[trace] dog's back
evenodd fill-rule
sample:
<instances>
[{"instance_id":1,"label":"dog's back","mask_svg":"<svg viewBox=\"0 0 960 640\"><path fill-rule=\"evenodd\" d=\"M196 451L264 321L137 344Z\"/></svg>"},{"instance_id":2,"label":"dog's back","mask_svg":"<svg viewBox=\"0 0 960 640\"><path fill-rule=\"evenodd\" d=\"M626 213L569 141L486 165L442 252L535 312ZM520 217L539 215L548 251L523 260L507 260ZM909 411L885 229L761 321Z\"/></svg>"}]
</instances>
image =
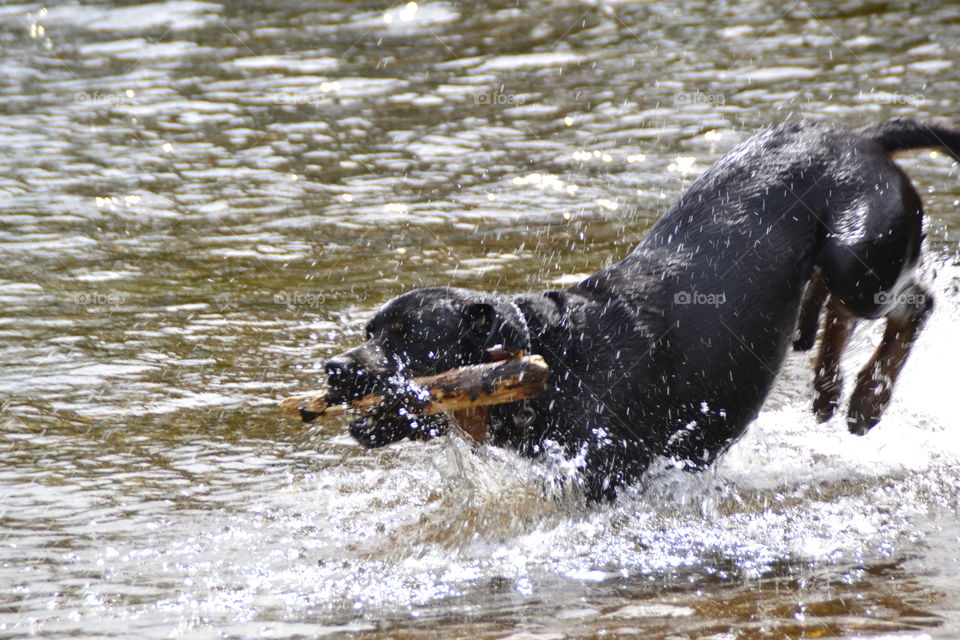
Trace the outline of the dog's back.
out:
<instances>
[{"instance_id":1,"label":"dog's back","mask_svg":"<svg viewBox=\"0 0 960 640\"><path fill-rule=\"evenodd\" d=\"M663 408L658 449L698 465L706 464L734 440L757 415L781 367L792 341L804 288L817 264L828 272L838 295L845 295L855 314L874 317L881 312L867 303L908 275L919 254L921 210L916 190L890 157L891 151L930 146L944 147L956 156L960 138L953 129L905 121L897 121L857 131L814 122L782 125L753 137L729 153L696 180L626 258L574 288L588 291L602 282L658 277L657 298L636 296L627 303L660 310L663 320L657 348L670 370L660 373L669 386L659 406Z\"/></svg>"}]
</instances>

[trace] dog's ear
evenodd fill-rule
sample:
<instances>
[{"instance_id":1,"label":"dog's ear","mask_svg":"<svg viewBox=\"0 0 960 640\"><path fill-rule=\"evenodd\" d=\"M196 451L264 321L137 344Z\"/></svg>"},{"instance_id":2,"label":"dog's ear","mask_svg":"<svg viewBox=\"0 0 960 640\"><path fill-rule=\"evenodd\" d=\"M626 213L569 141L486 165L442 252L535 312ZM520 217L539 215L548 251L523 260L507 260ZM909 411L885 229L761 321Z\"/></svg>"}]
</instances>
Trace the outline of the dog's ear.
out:
<instances>
[{"instance_id":1,"label":"dog's ear","mask_svg":"<svg viewBox=\"0 0 960 640\"><path fill-rule=\"evenodd\" d=\"M485 343L493 328L496 313L492 304L480 302L470 304L467 309L468 325L468 329L471 335L481 344Z\"/></svg>"},{"instance_id":2,"label":"dog's ear","mask_svg":"<svg viewBox=\"0 0 960 640\"><path fill-rule=\"evenodd\" d=\"M484 350L494 347L501 347L509 351L523 350L528 347L530 337L523 318L519 316L519 312L513 305L505 304L493 304L485 302L477 302L469 305L467 310L470 334L473 338L474 344Z\"/></svg>"}]
</instances>

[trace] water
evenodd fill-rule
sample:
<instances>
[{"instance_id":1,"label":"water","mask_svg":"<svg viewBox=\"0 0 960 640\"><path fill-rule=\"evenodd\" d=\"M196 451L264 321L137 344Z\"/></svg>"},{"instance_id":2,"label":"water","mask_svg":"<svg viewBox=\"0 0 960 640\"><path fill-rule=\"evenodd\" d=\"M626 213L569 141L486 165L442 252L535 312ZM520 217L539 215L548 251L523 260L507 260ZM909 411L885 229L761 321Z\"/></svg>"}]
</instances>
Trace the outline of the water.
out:
<instances>
[{"instance_id":1,"label":"water","mask_svg":"<svg viewBox=\"0 0 960 640\"><path fill-rule=\"evenodd\" d=\"M280 419L277 399L317 385L323 359L360 339L361 323L385 300L416 285L449 284L514 292L559 286L622 256L697 174L736 143L768 124L803 117L857 125L901 115L959 120L955 108L960 7L930 3L765 3L559 2L390 3L217 3L174 0L146 5L112 3L0 5L0 453L0 636L476 638L648 637L729 639L799 637L953 638L960 635L959 525L960 441L955 432L955 363L960 360L960 275L957 167L944 157L919 152L902 157L930 212L924 277L937 295L938 307L908 364L884 423L864 439L846 435L841 419L817 426L808 412L812 376L807 355L792 357L758 421L710 473L693 475L661 468L615 504L589 508L561 488L562 460L535 463L453 438L362 452L335 419L309 428ZM878 328L863 325L845 362L848 380L866 358Z\"/></svg>"}]
</instances>

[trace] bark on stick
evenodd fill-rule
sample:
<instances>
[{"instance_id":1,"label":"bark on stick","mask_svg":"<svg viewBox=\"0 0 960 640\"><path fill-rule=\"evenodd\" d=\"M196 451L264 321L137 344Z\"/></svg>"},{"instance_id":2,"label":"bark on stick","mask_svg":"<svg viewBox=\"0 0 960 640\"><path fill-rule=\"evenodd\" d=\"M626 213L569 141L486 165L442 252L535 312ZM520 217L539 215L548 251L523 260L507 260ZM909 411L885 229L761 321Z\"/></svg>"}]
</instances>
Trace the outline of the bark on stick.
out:
<instances>
[{"instance_id":1,"label":"bark on stick","mask_svg":"<svg viewBox=\"0 0 960 640\"><path fill-rule=\"evenodd\" d=\"M431 398L424 411L429 415L444 412L458 411L517 401L538 396L546 389L550 371L542 357L537 354L514 359L452 369L433 376L414 378L415 382L431 393ZM379 394L370 394L347 404L328 405L325 392L320 392L283 398L280 403L282 413L287 417L301 420L304 413L313 414L317 417L329 417L351 412L362 412L378 406L384 400Z\"/></svg>"}]
</instances>

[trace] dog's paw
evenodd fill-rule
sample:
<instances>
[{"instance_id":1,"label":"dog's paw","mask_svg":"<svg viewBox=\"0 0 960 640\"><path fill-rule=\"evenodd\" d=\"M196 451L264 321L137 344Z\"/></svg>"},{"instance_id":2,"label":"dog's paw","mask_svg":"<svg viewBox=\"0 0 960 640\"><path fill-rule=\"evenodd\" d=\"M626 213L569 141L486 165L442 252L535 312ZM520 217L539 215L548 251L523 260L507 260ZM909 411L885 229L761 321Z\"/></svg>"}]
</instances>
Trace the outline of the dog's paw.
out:
<instances>
[{"instance_id":1,"label":"dog's paw","mask_svg":"<svg viewBox=\"0 0 960 640\"><path fill-rule=\"evenodd\" d=\"M854 435L863 436L879 422L879 416L870 416L862 414L858 412L850 411L847 416L847 426L850 433Z\"/></svg>"},{"instance_id":2,"label":"dog's paw","mask_svg":"<svg viewBox=\"0 0 960 640\"><path fill-rule=\"evenodd\" d=\"M832 418L839 406L839 393L835 396L831 396L824 394L817 394L814 399L813 406L813 412L818 423L821 424L827 422Z\"/></svg>"},{"instance_id":3,"label":"dog's paw","mask_svg":"<svg viewBox=\"0 0 960 640\"><path fill-rule=\"evenodd\" d=\"M878 423L891 398L892 384L889 379L868 368L858 376L858 381L851 398L847 416L847 424L849 432L855 435L864 435Z\"/></svg>"},{"instance_id":4,"label":"dog's paw","mask_svg":"<svg viewBox=\"0 0 960 640\"><path fill-rule=\"evenodd\" d=\"M811 330L798 329L792 345L793 350L800 352L809 351L815 345L817 333L817 327L815 324Z\"/></svg>"},{"instance_id":5,"label":"dog's paw","mask_svg":"<svg viewBox=\"0 0 960 640\"><path fill-rule=\"evenodd\" d=\"M819 308L816 314L806 313L801 313L795 333L792 347L794 351L803 352L808 351L813 348L816 342L820 319L819 314Z\"/></svg>"},{"instance_id":6,"label":"dog's paw","mask_svg":"<svg viewBox=\"0 0 960 640\"><path fill-rule=\"evenodd\" d=\"M818 423L823 423L828 421L832 418L839 406L840 397L842 392L842 380L838 373L830 374L818 370L815 376L814 383L815 395L812 407Z\"/></svg>"}]
</instances>

